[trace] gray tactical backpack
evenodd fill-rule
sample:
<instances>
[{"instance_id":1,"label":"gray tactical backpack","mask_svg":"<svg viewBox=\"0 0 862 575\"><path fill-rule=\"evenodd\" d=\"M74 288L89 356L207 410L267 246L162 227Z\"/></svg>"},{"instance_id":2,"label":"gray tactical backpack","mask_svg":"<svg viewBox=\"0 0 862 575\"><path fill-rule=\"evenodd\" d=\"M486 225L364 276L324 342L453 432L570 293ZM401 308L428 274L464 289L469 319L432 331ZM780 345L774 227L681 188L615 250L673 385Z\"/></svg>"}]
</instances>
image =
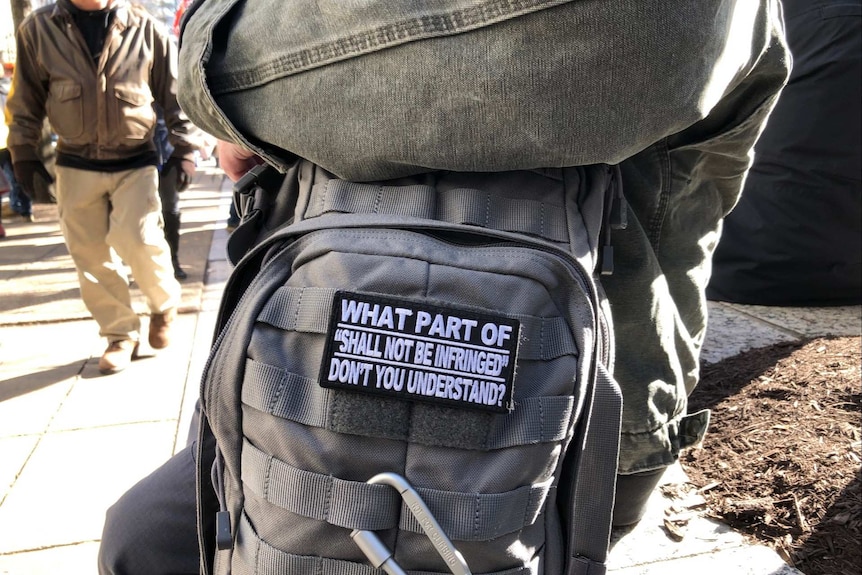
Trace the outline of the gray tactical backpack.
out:
<instances>
[{"instance_id":1,"label":"gray tactical backpack","mask_svg":"<svg viewBox=\"0 0 862 575\"><path fill-rule=\"evenodd\" d=\"M613 345L609 316L597 278L601 259L610 262L609 227L622 210L618 174L609 166L489 173L436 172L383 182L357 183L339 179L309 161L297 160L283 176L263 168L254 170L236 186L244 222L231 238L230 254L239 259L225 289L215 342L203 378L199 490L215 487L220 509L209 509L199 492L201 524L217 516L215 542L201 538L204 573L356 575L395 574L593 575L605 572L615 484L621 398L611 376Z\"/></svg>"}]
</instances>

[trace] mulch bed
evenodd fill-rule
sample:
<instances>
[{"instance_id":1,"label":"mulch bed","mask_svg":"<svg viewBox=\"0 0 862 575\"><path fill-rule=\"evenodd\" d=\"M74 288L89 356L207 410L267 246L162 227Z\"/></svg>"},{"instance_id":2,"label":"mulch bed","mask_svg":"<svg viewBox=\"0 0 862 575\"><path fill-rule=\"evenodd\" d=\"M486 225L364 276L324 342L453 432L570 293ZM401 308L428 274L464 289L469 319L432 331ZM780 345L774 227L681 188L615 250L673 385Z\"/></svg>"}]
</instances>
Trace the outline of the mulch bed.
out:
<instances>
[{"instance_id":1,"label":"mulch bed","mask_svg":"<svg viewBox=\"0 0 862 575\"><path fill-rule=\"evenodd\" d=\"M862 355L860 337L836 337L781 344L754 350L702 368L702 381L690 397L690 410L712 409L711 426L702 447L685 451L681 461L690 481L706 499L707 513L757 541L772 547L789 563L807 575L859 575L862 571L862 468L862 375L859 368Z\"/></svg>"}]
</instances>

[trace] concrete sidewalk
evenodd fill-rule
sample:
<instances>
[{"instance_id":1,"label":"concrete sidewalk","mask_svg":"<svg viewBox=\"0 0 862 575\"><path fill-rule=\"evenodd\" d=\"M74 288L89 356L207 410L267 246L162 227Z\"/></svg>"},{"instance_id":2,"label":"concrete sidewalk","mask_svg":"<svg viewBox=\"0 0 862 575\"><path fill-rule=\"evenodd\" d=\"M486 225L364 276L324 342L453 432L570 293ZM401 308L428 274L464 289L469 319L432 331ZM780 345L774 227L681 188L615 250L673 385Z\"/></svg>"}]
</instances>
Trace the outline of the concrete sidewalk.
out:
<instances>
[{"instance_id":1,"label":"concrete sidewalk","mask_svg":"<svg viewBox=\"0 0 862 575\"><path fill-rule=\"evenodd\" d=\"M216 167L202 165L191 189L182 194L183 231L180 258L190 278L183 282L183 297L174 344L157 353L142 347L142 356L127 371L107 377L99 375L97 361L105 346L79 297L76 274L59 232L55 206L39 206L36 223L4 220L8 237L0 242L0 575L93 574L105 510L121 493L185 445L202 369L208 354L220 294L230 270L224 254L230 186ZM646 518L633 530L616 532L610 561L612 574L623 575L722 573L769 575L797 573L769 549L748 544L741 535L722 525L700 518L693 519L682 542L674 541L661 525L666 507L691 503L665 499L657 490ZM824 334L861 335L860 307L820 309L763 308L713 304L705 360L716 361L752 347ZM680 468L674 468L664 481L682 483L686 480ZM147 313L142 297L136 293L134 303L142 314Z\"/></svg>"},{"instance_id":2,"label":"concrete sidewalk","mask_svg":"<svg viewBox=\"0 0 862 575\"><path fill-rule=\"evenodd\" d=\"M0 242L0 492L0 575L96 574L96 558L105 510L129 487L185 445L200 378L208 354L219 299L230 268L224 255L227 233L224 229L230 202L230 184L215 166L201 166L190 189L181 194L182 226L180 260L189 276L183 283L182 301L171 346L156 353L141 343L141 356L128 370L108 377L100 375L97 364L106 344L81 301L76 273L57 224L56 206L36 205L36 223L4 220L8 237ZM133 288L133 305L142 315L148 312L142 295ZM141 333L148 333L146 318Z\"/></svg>"}]
</instances>

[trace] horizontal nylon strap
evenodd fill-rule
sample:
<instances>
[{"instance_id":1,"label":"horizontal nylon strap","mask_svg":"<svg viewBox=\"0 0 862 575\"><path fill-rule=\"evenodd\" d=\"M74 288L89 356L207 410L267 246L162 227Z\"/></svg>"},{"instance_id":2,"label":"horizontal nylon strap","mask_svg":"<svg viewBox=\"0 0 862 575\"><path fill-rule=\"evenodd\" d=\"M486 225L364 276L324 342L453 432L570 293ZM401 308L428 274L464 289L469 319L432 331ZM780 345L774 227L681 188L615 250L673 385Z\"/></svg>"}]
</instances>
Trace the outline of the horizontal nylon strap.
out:
<instances>
[{"instance_id":1,"label":"horizontal nylon strap","mask_svg":"<svg viewBox=\"0 0 862 575\"><path fill-rule=\"evenodd\" d=\"M298 469L263 452L246 440L243 444L241 463L241 474L244 485L266 501L286 510L299 515L349 529L378 530L392 528L400 509L400 497L390 486L343 480L332 476Z\"/></svg>"},{"instance_id":2,"label":"horizontal nylon strap","mask_svg":"<svg viewBox=\"0 0 862 575\"><path fill-rule=\"evenodd\" d=\"M333 392L318 385L317 380L301 376L248 358L246 362L245 378L241 392L242 403L260 411L312 427L328 428L328 418L330 411ZM289 392L283 393L286 388Z\"/></svg>"},{"instance_id":3,"label":"horizontal nylon strap","mask_svg":"<svg viewBox=\"0 0 862 575\"><path fill-rule=\"evenodd\" d=\"M294 331L323 334L327 332L336 290L330 288L298 287L282 286L273 293L258 316L259 321L287 331ZM577 350L569 326L562 317L544 318L529 316L515 316L521 324L521 339L518 351L518 360L547 360L569 355L577 355Z\"/></svg>"},{"instance_id":4,"label":"horizontal nylon strap","mask_svg":"<svg viewBox=\"0 0 862 575\"><path fill-rule=\"evenodd\" d=\"M243 514L239 523L236 543L235 558L248 566L248 572L258 574L301 575L313 574L318 575L381 575L385 573L366 564L327 558L297 555L284 552L273 547L258 537L245 514Z\"/></svg>"},{"instance_id":5,"label":"horizontal nylon strap","mask_svg":"<svg viewBox=\"0 0 862 575\"><path fill-rule=\"evenodd\" d=\"M287 331L293 331L313 333L326 333L330 318L334 296L337 290L330 288L306 287L292 287L282 286L272 294L259 315L258 320Z\"/></svg>"},{"instance_id":6,"label":"horizontal nylon strap","mask_svg":"<svg viewBox=\"0 0 862 575\"><path fill-rule=\"evenodd\" d=\"M536 522L544 505L551 487L551 480L532 486L526 486L504 493L489 494L457 493L420 488L416 489L442 527L445 533L452 539L462 541L488 541L523 528ZM406 505L402 505L401 519L399 525L400 530L418 533L424 532L419 521Z\"/></svg>"},{"instance_id":7,"label":"horizontal nylon strap","mask_svg":"<svg viewBox=\"0 0 862 575\"><path fill-rule=\"evenodd\" d=\"M332 476L298 469L259 450L248 441L244 441L241 465L241 474L244 485L269 503L296 514L345 528L376 531L395 528L416 533L424 533L422 527L394 489L388 486L340 479ZM486 541L521 529L536 522L552 484L549 480L541 484L521 487L508 492L488 494L452 492L415 487L447 535L453 540L468 541Z\"/></svg>"},{"instance_id":8,"label":"horizontal nylon strap","mask_svg":"<svg viewBox=\"0 0 862 575\"><path fill-rule=\"evenodd\" d=\"M237 535L236 558L243 563L254 573L276 573L280 575L384 575L384 571L376 569L367 564L358 563L351 561L291 554L275 548L259 538L246 515L244 513L240 520ZM488 573L474 575L529 575L535 571L528 567L523 567ZM408 575L445 575L446 572L434 572L409 570Z\"/></svg>"},{"instance_id":9,"label":"horizontal nylon strap","mask_svg":"<svg viewBox=\"0 0 862 575\"><path fill-rule=\"evenodd\" d=\"M247 358L244 382L242 388L242 403L259 411L308 426L332 429L330 417L334 392L318 386L317 381ZM494 416L485 436L473 444L462 444L462 449L493 450L516 446L559 441L565 438L569 432L575 399L571 396L543 396L518 400L513 411L507 414ZM419 435L407 422L401 434L387 438L427 445L441 445L436 437Z\"/></svg>"},{"instance_id":10,"label":"horizontal nylon strap","mask_svg":"<svg viewBox=\"0 0 862 575\"><path fill-rule=\"evenodd\" d=\"M527 199L516 199L501 197L479 189L459 188L442 191L427 185L384 186L333 179L314 186L306 217L310 218L332 212L343 213L368 213L406 216L462 224L474 225L490 229L528 234L556 242L568 242L565 207Z\"/></svg>"}]
</instances>

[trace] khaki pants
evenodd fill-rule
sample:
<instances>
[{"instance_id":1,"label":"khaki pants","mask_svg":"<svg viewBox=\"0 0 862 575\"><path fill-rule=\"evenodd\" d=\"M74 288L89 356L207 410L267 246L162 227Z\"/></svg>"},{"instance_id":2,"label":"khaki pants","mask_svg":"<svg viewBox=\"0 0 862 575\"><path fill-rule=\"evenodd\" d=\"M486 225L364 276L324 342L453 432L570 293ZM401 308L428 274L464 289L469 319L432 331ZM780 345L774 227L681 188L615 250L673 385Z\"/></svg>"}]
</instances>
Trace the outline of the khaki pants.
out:
<instances>
[{"instance_id":1,"label":"khaki pants","mask_svg":"<svg viewBox=\"0 0 862 575\"><path fill-rule=\"evenodd\" d=\"M83 301L100 327L100 334L110 341L140 338L140 319L132 308L128 279L120 260L129 265L135 281L145 296L151 313L160 313L177 306L180 299L180 286L174 278L169 249L162 230L160 201L157 193L158 177L156 167L147 167L117 172L88 171L59 166L56 170L56 189L61 227L67 247L76 265Z\"/></svg>"}]
</instances>

